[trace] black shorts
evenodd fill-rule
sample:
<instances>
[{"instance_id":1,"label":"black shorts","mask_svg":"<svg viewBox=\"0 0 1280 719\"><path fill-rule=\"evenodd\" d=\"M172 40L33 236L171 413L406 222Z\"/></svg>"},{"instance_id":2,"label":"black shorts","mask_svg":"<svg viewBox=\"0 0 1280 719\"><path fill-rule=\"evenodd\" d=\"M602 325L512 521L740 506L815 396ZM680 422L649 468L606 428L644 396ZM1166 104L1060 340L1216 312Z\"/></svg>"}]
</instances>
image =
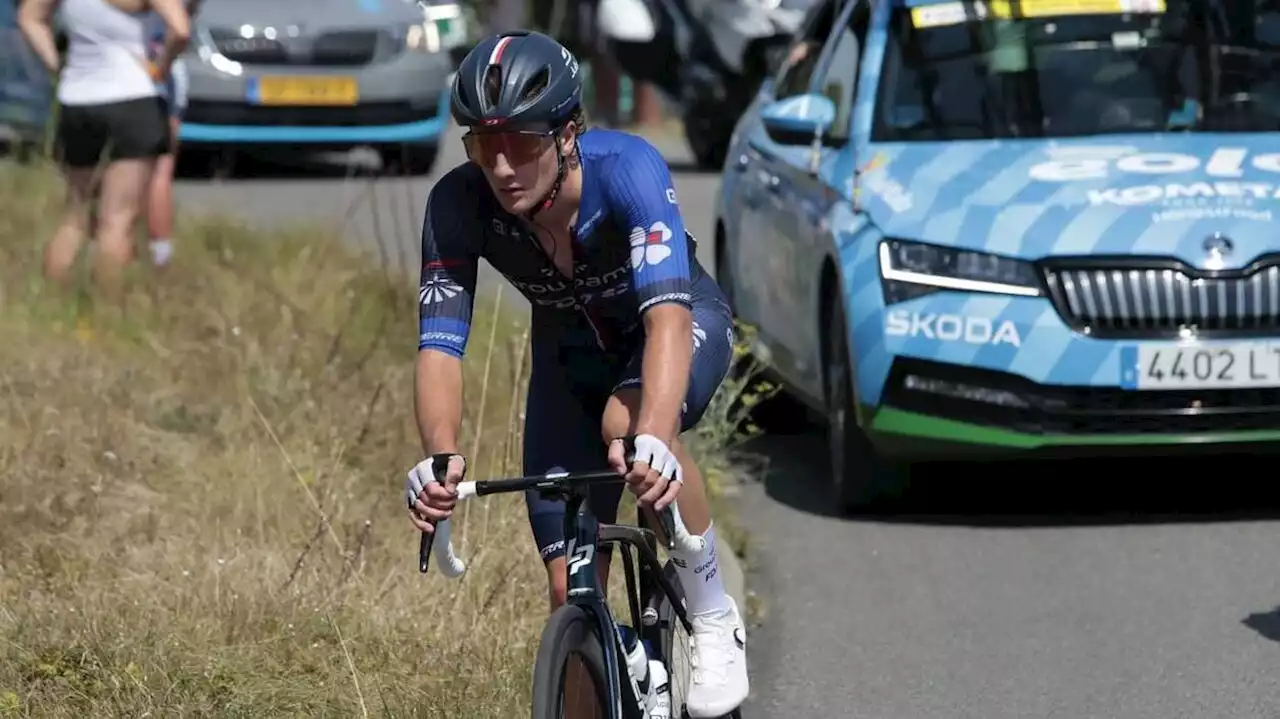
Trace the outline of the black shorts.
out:
<instances>
[{"instance_id":1,"label":"black shorts","mask_svg":"<svg viewBox=\"0 0 1280 719\"><path fill-rule=\"evenodd\" d=\"M538 341L535 335L524 429L523 465L527 476L555 471L587 471L605 469L607 448L601 434L601 420L608 397L621 389L640 386L643 344L620 367L592 366L590 357L575 358L572 350ZM694 323L694 351L681 419L681 432L695 428L730 369L735 339L732 313L718 287L708 278L695 283L693 313ZM543 498L535 489L526 493L527 510L534 539L544 563L564 555L564 501ZM589 491L589 507L599 522L614 523L624 487L621 483L596 486Z\"/></svg>"},{"instance_id":2,"label":"black shorts","mask_svg":"<svg viewBox=\"0 0 1280 719\"><path fill-rule=\"evenodd\" d=\"M89 105L62 105L58 126L58 143L63 161L71 168L88 168L96 166L105 154L107 160L154 158L170 151L170 128L165 100L157 96L112 103Z\"/></svg>"}]
</instances>

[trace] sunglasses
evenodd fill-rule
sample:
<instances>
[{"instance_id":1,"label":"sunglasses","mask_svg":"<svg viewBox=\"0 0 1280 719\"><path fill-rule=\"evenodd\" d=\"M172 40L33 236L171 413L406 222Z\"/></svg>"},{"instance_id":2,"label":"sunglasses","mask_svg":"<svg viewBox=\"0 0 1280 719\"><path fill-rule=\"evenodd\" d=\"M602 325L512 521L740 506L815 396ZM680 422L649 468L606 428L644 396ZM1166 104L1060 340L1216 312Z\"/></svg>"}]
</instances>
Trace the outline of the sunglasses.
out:
<instances>
[{"instance_id":1,"label":"sunglasses","mask_svg":"<svg viewBox=\"0 0 1280 719\"><path fill-rule=\"evenodd\" d=\"M492 132L469 132L462 138L468 159L484 166L495 165L498 154L502 154L510 166L522 166L539 158L548 145L547 140L556 136L556 130L515 130Z\"/></svg>"}]
</instances>

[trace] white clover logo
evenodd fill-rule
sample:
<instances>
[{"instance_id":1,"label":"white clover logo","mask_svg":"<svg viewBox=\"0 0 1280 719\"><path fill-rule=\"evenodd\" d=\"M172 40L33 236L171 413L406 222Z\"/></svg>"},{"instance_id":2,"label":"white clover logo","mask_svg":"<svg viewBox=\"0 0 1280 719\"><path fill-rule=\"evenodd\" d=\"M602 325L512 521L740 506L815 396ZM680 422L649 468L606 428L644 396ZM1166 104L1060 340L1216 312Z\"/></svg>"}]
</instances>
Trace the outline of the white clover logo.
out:
<instances>
[{"instance_id":1,"label":"white clover logo","mask_svg":"<svg viewBox=\"0 0 1280 719\"><path fill-rule=\"evenodd\" d=\"M668 244L672 236L672 230L663 222L659 221L652 224L647 231L640 227L633 228L630 233L631 257L631 264L634 269L639 269L643 264L655 265L663 261L671 255L672 251Z\"/></svg>"},{"instance_id":2,"label":"white clover logo","mask_svg":"<svg viewBox=\"0 0 1280 719\"><path fill-rule=\"evenodd\" d=\"M693 324L693 342L694 350L697 351L705 341L707 337L706 331L700 327L696 321Z\"/></svg>"},{"instance_id":3,"label":"white clover logo","mask_svg":"<svg viewBox=\"0 0 1280 719\"><path fill-rule=\"evenodd\" d=\"M433 277L423 282L419 291L419 304L435 304L457 296L464 289L455 282L445 277Z\"/></svg>"}]
</instances>

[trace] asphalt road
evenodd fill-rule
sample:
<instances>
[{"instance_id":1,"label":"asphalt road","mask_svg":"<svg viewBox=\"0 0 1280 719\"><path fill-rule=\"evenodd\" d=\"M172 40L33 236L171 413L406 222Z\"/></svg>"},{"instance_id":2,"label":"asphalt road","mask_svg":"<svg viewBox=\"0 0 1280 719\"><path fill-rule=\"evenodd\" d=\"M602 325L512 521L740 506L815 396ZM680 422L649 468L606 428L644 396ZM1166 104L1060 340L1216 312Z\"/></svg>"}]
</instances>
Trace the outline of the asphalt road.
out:
<instances>
[{"instance_id":1,"label":"asphalt road","mask_svg":"<svg viewBox=\"0 0 1280 719\"><path fill-rule=\"evenodd\" d=\"M792 436L767 438L750 448L743 461L760 462L762 478L742 487L740 506L752 539L747 558L751 587L764 601L763 622L750 632L753 696L745 710L748 718L958 719L1097 718L1143 719L1280 717L1280 503L1266 459L1233 456L1206 461L942 467L920 476L899 513L875 518L837 518L828 513L821 432L805 429ZM341 172L318 178L258 165L249 171L267 178L183 181L178 201L190 206L218 206L261 222L308 218L334 224L371 249L380 234L392 260L413 267L422 206L432 179L345 181ZM677 173L677 191L692 232L708 239L717 177L682 170ZM677 169L687 168L687 157L679 141L663 141ZM450 137L440 167L461 161L460 146ZM498 283L490 274L484 281L490 292Z\"/></svg>"}]
</instances>

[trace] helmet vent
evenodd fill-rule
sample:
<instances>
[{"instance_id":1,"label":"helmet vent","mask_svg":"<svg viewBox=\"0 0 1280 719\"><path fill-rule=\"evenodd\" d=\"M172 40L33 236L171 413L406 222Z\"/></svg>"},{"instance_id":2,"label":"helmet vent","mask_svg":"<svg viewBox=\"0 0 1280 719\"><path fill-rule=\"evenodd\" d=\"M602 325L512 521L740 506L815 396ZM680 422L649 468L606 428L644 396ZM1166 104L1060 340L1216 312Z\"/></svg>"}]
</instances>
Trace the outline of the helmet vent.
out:
<instances>
[{"instance_id":1,"label":"helmet vent","mask_svg":"<svg viewBox=\"0 0 1280 719\"><path fill-rule=\"evenodd\" d=\"M548 87L550 83L550 69L544 65L527 83L520 100L520 110L535 102L541 97Z\"/></svg>"},{"instance_id":2,"label":"helmet vent","mask_svg":"<svg viewBox=\"0 0 1280 719\"><path fill-rule=\"evenodd\" d=\"M502 87L502 66L495 64L487 66L483 81L483 91L486 112L494 109L499 103Z\"/></svg>"}]
</instances>

